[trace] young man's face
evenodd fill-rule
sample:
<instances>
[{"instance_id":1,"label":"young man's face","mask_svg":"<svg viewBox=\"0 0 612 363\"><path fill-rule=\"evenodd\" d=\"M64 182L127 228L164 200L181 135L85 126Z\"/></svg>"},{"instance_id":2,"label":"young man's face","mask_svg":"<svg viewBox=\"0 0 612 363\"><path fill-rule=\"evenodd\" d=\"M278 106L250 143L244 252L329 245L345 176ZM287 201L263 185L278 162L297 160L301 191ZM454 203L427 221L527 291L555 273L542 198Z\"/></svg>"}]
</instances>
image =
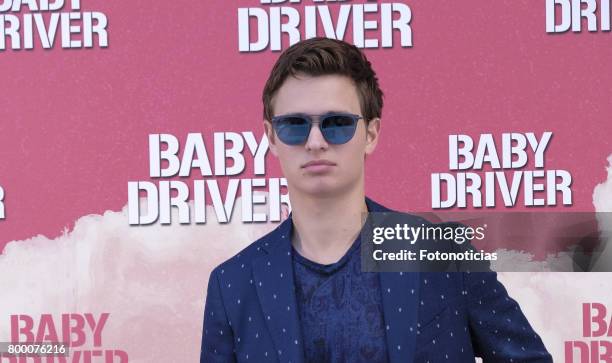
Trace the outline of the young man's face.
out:
<instances>
[{"instance_id":1,"label":"young man's face","mask_svg":"<svg viewBox=\"0 0 612 363\"><path fill-rule=\"evenodd\" d=\"M317 124L313 124L308 138L303 145L285 145L275 134L271 124L264 120L264 128L270 142L270 150L279 159L282 170L288 182L290 191L297 191L314 196L332 196L359 188L363 188L364 157L374 151L378 138L380 119L372 119L367 129L365 120L359 119L354 136L347 143L338 145L331 144L325 140ZM312 77L303 75L297 78L289 77L277 92L273 101L274 116L298 113L319 115L331 112L343 112L362 116L358 94L355 86L350 78L338 75L329 75ZM313 162L320 162L327 165L305 165ZM318 121L316 116L313 120Z\"/></svg>"}]
</instances>

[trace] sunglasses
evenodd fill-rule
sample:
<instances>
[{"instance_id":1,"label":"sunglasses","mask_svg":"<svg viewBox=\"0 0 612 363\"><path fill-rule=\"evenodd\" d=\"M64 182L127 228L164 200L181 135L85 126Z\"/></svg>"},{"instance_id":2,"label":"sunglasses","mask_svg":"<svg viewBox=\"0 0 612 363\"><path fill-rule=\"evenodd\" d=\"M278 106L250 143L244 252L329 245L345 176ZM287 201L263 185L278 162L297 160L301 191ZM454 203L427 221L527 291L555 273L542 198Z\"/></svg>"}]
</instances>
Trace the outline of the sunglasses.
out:
<instances>
[{"instance_id":1,"label":"sunglasses","mask_svg":"<svg viewBox=\"0 0 612 363\"><path fill-rule=\"evenodd\" d=\"M296 145L303 144L307 141L313 123L318 123L320 131L324 138L328 143L337 145L347 143L354 136L358 120L364 117L348 113L332 112L320 115L304 114L290 114L272 117L272 125L279 139L284 143L290 145ZM318 117L319 121L312 120L314 116Z\"/></svg>"}]
</instances>

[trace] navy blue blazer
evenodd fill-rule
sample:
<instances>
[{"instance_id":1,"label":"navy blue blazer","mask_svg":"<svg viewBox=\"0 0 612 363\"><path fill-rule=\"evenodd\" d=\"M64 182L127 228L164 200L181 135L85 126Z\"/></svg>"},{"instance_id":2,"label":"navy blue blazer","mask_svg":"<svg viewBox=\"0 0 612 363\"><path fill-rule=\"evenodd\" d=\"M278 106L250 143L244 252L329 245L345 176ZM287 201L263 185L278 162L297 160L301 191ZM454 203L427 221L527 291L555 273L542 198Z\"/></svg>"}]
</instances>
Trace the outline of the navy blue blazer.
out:
<instances>
[{"instance_id":1,"label":"navy blue blazer","mask_svg":"<svg viewBox=\"0 0 612 363\"><path fill-rule=\"evenodd\" d=\"M523 314L517 302L510 298L494 272L467 273L415 272L385 272L379 273L389 361L393 363L418 362L474 362L474 356L481 356L485 362L553 362L551 357ZM213 270L210 277L205 307L201 354L201 362L268 362L301 363L305 361L295 293L291 251L292 215L274 230ZM368 210L374 212L393 212L388 209L366 198Z\"/></svg>"}]
</instances>

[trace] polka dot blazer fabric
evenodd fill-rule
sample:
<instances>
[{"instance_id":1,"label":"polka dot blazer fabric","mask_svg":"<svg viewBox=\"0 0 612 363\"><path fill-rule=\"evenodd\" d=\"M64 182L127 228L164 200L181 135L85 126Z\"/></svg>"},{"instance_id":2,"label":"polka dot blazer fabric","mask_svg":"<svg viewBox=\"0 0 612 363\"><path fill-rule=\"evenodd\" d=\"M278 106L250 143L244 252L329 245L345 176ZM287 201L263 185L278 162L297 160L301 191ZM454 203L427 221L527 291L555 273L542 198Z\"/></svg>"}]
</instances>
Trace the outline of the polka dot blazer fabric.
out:
<instances>
[{"instance_id":1,"label":"polka dot blazer fabric","mask_svg":"<svg viewBox=\"0 0 612 363\"><path fill-rule=\"evenodd\" d=\"M517 302L510 298L494 272L464 273L460 272L448 273L393 273L379 273L388 357L391 363L422 362L474 362L474 357L482 357L485 362L553 362L540 338L527 321ZM213 270L210 276L205 307L200 361L205 363L251 362L312 363L305 361L301 331L296 300L290 239L292 224L291 216L274 230ZM393 212L367 198L368 210L376 212Z\"/></svg>"}]
</instances>

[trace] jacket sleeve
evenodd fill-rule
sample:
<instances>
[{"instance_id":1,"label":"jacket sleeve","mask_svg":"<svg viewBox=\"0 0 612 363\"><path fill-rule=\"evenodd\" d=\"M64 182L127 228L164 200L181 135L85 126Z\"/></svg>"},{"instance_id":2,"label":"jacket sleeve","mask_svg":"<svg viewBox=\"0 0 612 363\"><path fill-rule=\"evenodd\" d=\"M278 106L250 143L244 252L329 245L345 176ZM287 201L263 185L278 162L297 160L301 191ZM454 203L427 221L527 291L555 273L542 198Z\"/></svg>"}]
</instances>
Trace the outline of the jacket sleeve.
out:
<instances>
[{"instance_id":1,"label":"jacket sleeve","mask_svg":"<svg viewBox=\"0 0 612 363\"><path fill-rule=\"evenodd\" d=\"M235 362L234 345L233 333L227 317L220 290L220 284L218 279L217 268L211 274L208 285L205 307L202 337L200 363L222 363Z\"/></svg>"},{"instance_id":2,"label":"jacket sleeve","mask_svg":"<svg viewBox=\"0 0 612 363\"><path fill-rule=\"evenodd\" d=\"M505 288L498 280L496 272L478 272L476 273L464 273L464 293L467 299L466 303L473 344L476 355L482 357L484 362L516 362L527 363L539 362L553 363L552 358L546 349L541 339L531 326L522 312L517 302L510 298Z\"/></svg>"}]
</instances>

